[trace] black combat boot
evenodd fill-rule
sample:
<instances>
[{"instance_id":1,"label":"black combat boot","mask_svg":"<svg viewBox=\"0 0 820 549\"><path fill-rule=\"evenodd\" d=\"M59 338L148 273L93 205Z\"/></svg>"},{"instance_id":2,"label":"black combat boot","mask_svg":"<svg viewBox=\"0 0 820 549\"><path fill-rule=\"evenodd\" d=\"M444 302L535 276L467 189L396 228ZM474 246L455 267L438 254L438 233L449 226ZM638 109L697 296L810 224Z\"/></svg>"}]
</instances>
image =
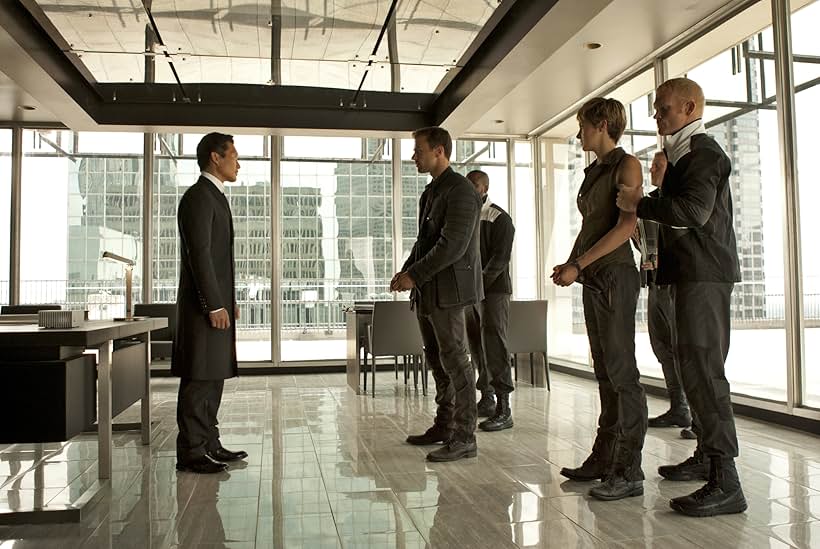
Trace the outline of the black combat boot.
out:
<instances>
[{"instance_id":1,"label":"black combat boot","mask_svg":"<svg viewBox=\"0 0 820 549\"><path fill-rule=\"evenodd\" d=\"M696 449L694 455L687 459L683 462L675 465L665 465L658 468L659 475L668 480L675 481L709 480L709 465L705 457L699 449Z\"/></svg>"},{"instance_id":2,"label":"black combat boot","mask_svg":"<svg viewBox=\"0 0 820 549\"><path fill-rule=\"evenodd\" d=\"M692 418L687 401L682 390L670 391L670 397L671 405L668 411L658 416L648 420L648 426L653 428L676 427L689 428L692 422Z\"/></svg>"},{"instance_id":3,"label":"black combat boot","mask_svg":"<svg viewBox=\"0 0 820 549\"><path fill-rule=\"evenodd\" d=\"M512 428L514 424L509 403L509 394L500 393L497 395L498 401L495 414L490 418L480 423L478 428L489 432L502 430Z\"/></svg>"},{"instance_id":4,"label":"black combat boot","mask_svg":"<svg viewBox=\"0 0 820 549\"><path fill-rule=\"evenodd\" d=\"M733 459L712 456L710 462L710 470L708 483L689 495L671 499L670 506L673 510L689 516L702 517L728 514L743 513L748 507L740 483L737 471Z\"/></svg>"},{"instance_id":5,"label":"black combat boot","mask_svg":"<svg viewBox=\"0 0 820 549\"><path fill-rule=\"evenodd\" d=\"M482 397L477 403L477 417L491 417L495 413L496 409L496 402L492 393L482 393Z\"/></svg>"},{"instance_id":6,"label":"black combat boot","mask_svg":"<svg viewBox=\"0 0 820 549\"><path fill-rule=\"evenodd\" d=\"M600 479L608 472L612 463L615 442L614 438L598 435L593 446L592 453L583 463L580 467L574 468L563 467L560 472L564 476L572 480L579 481L588 481Z\"/></svg>"},{"instance_id":7,"label":"black combat boot","mask_svg":"<svg viewBox=\"0 0 820 549\"><path fill-rule=\"evenodd\" d=\"M643 481L644 477L641 467L641 450L617 443L611 468L599 484L590 489L589 495L600 500L610 501L643 495Z\"/></svg>"}]
</instances>

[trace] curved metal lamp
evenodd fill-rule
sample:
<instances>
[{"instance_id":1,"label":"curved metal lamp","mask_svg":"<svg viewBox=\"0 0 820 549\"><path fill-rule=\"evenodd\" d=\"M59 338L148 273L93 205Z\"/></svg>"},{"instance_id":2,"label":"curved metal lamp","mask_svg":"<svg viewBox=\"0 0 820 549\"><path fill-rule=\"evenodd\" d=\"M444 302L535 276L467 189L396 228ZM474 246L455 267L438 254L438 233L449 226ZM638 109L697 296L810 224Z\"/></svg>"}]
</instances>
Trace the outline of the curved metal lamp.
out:
<instances>
[{"instance_id":1,"label":"curved metal lamp","mask_svg":"<svg viewBox=\"0 0 820 549\"><path fill-rule=\"evenodd\" d=\"M102 259L107 259L124 264L125 265L126 285L125 293L126 315L124 318L114 318L114 320L123 320L127 321L136 319L133 317L132 298L132 270L135 265L135 261L105 250L102 255Z\"/></svg>"}]
</instances>

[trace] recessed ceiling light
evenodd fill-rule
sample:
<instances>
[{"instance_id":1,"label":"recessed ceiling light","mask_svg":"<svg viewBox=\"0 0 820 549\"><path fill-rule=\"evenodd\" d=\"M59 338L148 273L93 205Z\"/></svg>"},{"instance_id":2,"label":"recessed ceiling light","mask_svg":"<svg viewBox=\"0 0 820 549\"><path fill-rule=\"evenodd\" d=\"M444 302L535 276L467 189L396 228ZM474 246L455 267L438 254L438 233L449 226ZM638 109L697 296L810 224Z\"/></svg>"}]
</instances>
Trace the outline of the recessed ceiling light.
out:
<instances>
[{"instance_id":1,"label":"recessed ceiling light","mask_svg":"<svg viewBox=\"0 0 820 549\"><path fill-rule=\"evenodd\" d=\"M28 111L32 111L36 110L36 107L35 106L27 105L20 105L18 108L22 110Z\"/></svg>"},{"instance_id":2,"label":"recessed ceiling light","mask_svg":"<svg viewBox=\"0 0 820 549\"><path fill-rule=\"evenodd\" d=\"M501 119L497 119L493 121L495 122L493 123L497 124L501 124L505 122L505 121Z\"/></svg>"},{"instance_id":3,"label":"recessed ceiling light","mask_svg":"<svg viewBox=\"0 0 820 549\"><path fill-rule=\"evenodd\" d=\"M589 42L584 44L584 48L591 50L593 50L601 48L603 46L599 43L595 42Z\"/></svg>"}]
</instances>

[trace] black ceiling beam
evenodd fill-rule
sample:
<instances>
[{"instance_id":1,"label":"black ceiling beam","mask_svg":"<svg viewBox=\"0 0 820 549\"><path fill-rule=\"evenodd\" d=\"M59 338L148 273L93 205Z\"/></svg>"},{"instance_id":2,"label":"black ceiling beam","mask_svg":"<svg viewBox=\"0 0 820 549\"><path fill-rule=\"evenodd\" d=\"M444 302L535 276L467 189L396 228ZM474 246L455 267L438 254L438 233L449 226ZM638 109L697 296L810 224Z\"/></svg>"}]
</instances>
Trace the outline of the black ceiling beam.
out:
<instances>
[{"instance_id":1,"label":"black ceiling beam","mask_svg":"<svg viewBox=\"0 0 820 549\"><path fill-rule=\"evenodd\" d=\"M122 125L177 125L255 127L281 127L307 129L337 129L411 131L432 122L431 110L435 97L431 94L395 94L388 92L363 92L357 104L349 104L353 90L329 88L243 84L198 84L188 85L191 103L182 102L175 84L135 84L100 84L96 86L106 100L98 107L96 120L100 123Z\"/></svg>"},{"instance_id":2,"label":"black ceiling beam","mask_svg":"<svg viewBox=\"0 0 820 549\"><path fill-rule=\"evenodd\" d=\"M436 124L443 122L513 49L552 8L559 0L505 0L498 7L482 30L461 59L466 59L461 69L452 78L440 94L433 108L433 116Z\"/></svg>"}]
</instances>

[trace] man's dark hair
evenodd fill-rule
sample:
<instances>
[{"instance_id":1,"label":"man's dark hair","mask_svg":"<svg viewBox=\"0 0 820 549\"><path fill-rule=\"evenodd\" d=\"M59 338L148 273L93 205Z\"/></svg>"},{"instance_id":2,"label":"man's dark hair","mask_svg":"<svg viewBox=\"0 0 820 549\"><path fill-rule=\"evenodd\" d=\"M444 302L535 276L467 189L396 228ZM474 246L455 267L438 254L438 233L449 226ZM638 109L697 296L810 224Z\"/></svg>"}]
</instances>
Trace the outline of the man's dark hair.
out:
<instances>
[{"instance_id":1,"label":"man's dark hair","mask_svg":"<svg viewBox=\"0 0 820 549\"><path fill-rule=\"evenodd\" d=\"M213 132L206 135L202 138L197 146L197 160L200 170L205 171L210 163L210 153L215 152L224 158L227 151L229 143L233 143L233 136L216 132Z\"/></svg>"},{"instance_id":2,"label":"man's dark hair","mask_svg":"<svg viewBox=\"0 0 820 549\"><path fill-rule=\"evenodd\" d=\"M434 126L436 127L427 127L419 129L413 132L413 137L423 137L427 142L431 149L442 146L444 150L446 158L450 158L452 151L452 140L448 131L440 127Z\"/></svg>"}]
</instances>

